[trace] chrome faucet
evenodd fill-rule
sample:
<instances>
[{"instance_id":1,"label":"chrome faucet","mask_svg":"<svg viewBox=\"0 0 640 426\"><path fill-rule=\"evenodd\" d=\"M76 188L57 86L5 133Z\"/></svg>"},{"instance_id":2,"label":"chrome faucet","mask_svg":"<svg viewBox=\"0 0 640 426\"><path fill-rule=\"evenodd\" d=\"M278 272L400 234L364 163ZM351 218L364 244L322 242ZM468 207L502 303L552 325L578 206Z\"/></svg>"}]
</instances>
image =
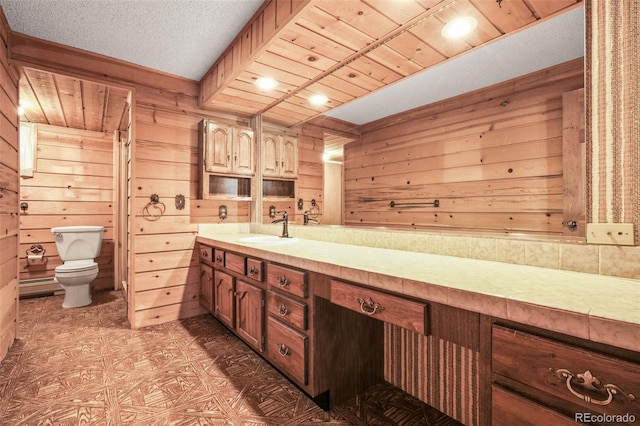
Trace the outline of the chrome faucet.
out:
<instances>
[{"instance_id":1,"label":"chrome faucet","mask_svg":"<svg viewBox=\"0 0 640 426\"><path fill-rule=\"evenodd\" d=\"M272 221L272 224L274 224L282 222L283 226L282 235L279 236L282 238L289 238L288 229L288 215L287 211L279 211L276 213L280 214L280 212L283 216L282 219L277 219Z\"/></svg>"},{"instance_id":2,"label":"chrome faucet","mask_svg":"<svg viewBox=\"0 0 640 426\"><path fill-rule=\"evenodd\" d=\"M309 211L305 211L303 215L303 225L307 225L310 223L320 224L319 223L319 221L317 219L308 217L310 213Z\"/></svg>"}]
</instances>

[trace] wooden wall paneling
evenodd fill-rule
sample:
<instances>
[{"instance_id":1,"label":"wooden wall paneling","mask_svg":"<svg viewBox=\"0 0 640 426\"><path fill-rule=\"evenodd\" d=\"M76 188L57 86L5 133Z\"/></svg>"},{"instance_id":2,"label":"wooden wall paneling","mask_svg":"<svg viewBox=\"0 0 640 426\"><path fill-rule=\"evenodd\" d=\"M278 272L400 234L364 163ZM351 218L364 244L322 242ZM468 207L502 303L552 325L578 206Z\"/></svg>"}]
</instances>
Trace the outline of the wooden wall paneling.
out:
<instances>
[{"instance_id":1,"label":"wooden wall paneling","mask_svg":"<svg viewBox=\"0 0 640 426\"><path fill-rule=\"evenodd\" d=\"M564 235L586 237L585 205L586 191L585 187L586 179L586 148L585 139L584 88L563 94L563 203L563 213ZM568 222L575 221L577 228L572 228Z\"/></svg>"},{"instance_id":2,"label":"wooden wall paneling","mask_svg":"<svg viewBox=\"0 0 640 426\"><path fill-rule=\"evenodd\" d=\"M18 334L18 282L19 278L18 265L18 252L19 240L18 225L19 171L18 117L17 113L18 101L18 76L8 63L8 49L10 28L3 12L0 12L0 155L0 223L0 362L4 359Z\"/></svg>"},{"instance_id":3,"label":"wooden wall paneling","mask_svg":"<svg viewBox=\"0 0 640 426\"><path fill-rule=\"evenodd\" d=\"M562 181L563 167L563 141L562 94L583 87L581 60L566 64L504 83L446 102L442 102L363 126L361 140L345 146L345 222L352 225L391 226L418 228L475 229L490 232L519 232L561 235L564 205ZM440 207L412 206L406 208L390 207L390 201L410 203L428 202L439 199Z\"/></svg>"}]
</instances>

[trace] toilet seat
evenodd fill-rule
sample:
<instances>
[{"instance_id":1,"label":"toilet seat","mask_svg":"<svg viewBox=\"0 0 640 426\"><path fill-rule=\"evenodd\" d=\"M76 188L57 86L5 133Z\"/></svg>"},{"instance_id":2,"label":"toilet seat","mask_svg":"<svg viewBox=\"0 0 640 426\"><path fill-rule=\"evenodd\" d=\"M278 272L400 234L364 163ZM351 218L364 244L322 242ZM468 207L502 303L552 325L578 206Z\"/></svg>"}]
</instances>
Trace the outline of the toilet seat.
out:
<instances>
[{"instance_id":1,"label":"toilet seat","mask_svg":"<svg viewBox=\"0 0 640 426\"><path fill-rule=\"evenodd\" d=\"M68 261L63 264L56 267L55 270L56 273L76 273L93 270L98 267L98 264L92 260L88 260Z\"/></svg>"}]
</instances>

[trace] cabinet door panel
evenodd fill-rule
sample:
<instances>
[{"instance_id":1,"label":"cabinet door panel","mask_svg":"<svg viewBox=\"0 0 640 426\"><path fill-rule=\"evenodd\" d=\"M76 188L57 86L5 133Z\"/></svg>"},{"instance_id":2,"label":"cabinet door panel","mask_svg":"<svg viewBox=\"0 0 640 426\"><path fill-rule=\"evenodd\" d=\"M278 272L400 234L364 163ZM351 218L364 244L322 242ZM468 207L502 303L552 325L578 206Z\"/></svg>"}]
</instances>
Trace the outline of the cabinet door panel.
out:
<instances>
[{"instance_id":1,"label":"cabinet door panel","mask_svg":"<svg viewBox=\"0 0 640 426\"><path fill-rule=\"evenodd\" d=\"M231 157L232 129L229 126L221 125L209 122L206 128L205 135L205 170L208 172L215 172L230 173L232 168Z\"/></svg>"},{"instance_id":2,"label":"cabinet door panel","mask_svg":"<svg viewBox=\"0 0 640 426\"><path fill-rule=\"evenodd\" d=\"M246 175L252 175L254 172L254 151L255 153L253 131L249 128L244 128L240 127L235 129L235 135L233 147L234 154L233 159L233 172L236 173Z\"/></svg>"},{"instance_id":3,"label":"cabinet door panel","mask_svg":"<svg viewBox=\"0 0 640 426\"><path fill-rule=\"evenodd\" d=\"M209 312L213 312L213 269L210 265L200 264L200 288L199 301L202 306L206 308Z\"/></svg>"},{"instance_id":4,"label":"cabinet door panel","mask_svg":"<svg viewBox=\"0 0 640 426\"><path fill-rule=\"evenodd\" d=\"M234 328L234 311L235 307L234 300L234 278L230 275L218 270L214 270L214 315L221 321L231 328Z\"/></svg>"},{"instance_id":5,"label":"cabinet door panel","mask_svg":"<svg viewBox=\"0 0 640 426\"><path fill-rule=\"evenodd\" d=\"M280 175L283 177L297 177L298 169L298 142L296 137L290 136L284 136L282 140L280 166Z\"/></svg>"},{"instance_id":6,"label":"cabinet door panel","mask_svg":"<svg viewBox=\"0 0 640 426\"><path fill-rule=\"evenodd\" d=\"M236 281L236 330L239 336L255 349L260 352L263 351L264 317L264 291L255 286L240 280Z\"/></svg>"},{"instance_id":7,"label":"cabinet door panel","mask_svg":"<svg viewBox=\"0 0 640 426\"><path fill-rule=\"evenodd\" d=\"M262 150L263 176L279 176L280 171L279 160L279 146L280 148L279 136L267 133L264 133L262 142L263 148Z\"/></svg>"}]
</instances>

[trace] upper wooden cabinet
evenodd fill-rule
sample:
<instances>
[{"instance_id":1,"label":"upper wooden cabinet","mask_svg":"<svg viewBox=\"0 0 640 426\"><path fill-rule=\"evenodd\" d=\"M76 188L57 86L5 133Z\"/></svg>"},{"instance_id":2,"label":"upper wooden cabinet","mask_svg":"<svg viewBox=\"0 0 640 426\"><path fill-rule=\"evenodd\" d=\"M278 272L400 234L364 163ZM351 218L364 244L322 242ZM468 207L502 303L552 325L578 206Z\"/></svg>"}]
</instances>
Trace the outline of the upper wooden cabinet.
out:
<instances>
[{"instance_id":1,"label":"upper wooden cabinet","mask_svg":"<svg viewBox=\"0 0 640 426\"><path fill-rule=\"evenodd\" d=\"M201 148L203 151L203 164L205 172L216 173L244 175L253 175L255 170L255 152L253 130L246 127L241 127L222 124L207 120L201 121L201 130L200 135L202 139Z\"/></svg>"},{"instance_id":2,"label":"upper wooden cabinet","mask_svg":"<svg viewBox=\"0 0 640 426\"><path fill-rule=\"evenodd\" d=\"M298 140L296 136L264 132L263 137L262 162L263 168L263 175L267 177L273 177L296 178L298 173Z\"/></svg>"},{"instance_id":3,"label":"upper wooden cabinet","mask_svg":"<svg viewBox=\"0 0 640 426\"><path fill-rule=\"evenodd\" d=\"M202 120L199 124L199 197L205 199L215 197L250 198L250 177L255 174L255 154L256 150L253 130L248 127L238 126L206 120Z\"/></svg>"}]
</instances>

